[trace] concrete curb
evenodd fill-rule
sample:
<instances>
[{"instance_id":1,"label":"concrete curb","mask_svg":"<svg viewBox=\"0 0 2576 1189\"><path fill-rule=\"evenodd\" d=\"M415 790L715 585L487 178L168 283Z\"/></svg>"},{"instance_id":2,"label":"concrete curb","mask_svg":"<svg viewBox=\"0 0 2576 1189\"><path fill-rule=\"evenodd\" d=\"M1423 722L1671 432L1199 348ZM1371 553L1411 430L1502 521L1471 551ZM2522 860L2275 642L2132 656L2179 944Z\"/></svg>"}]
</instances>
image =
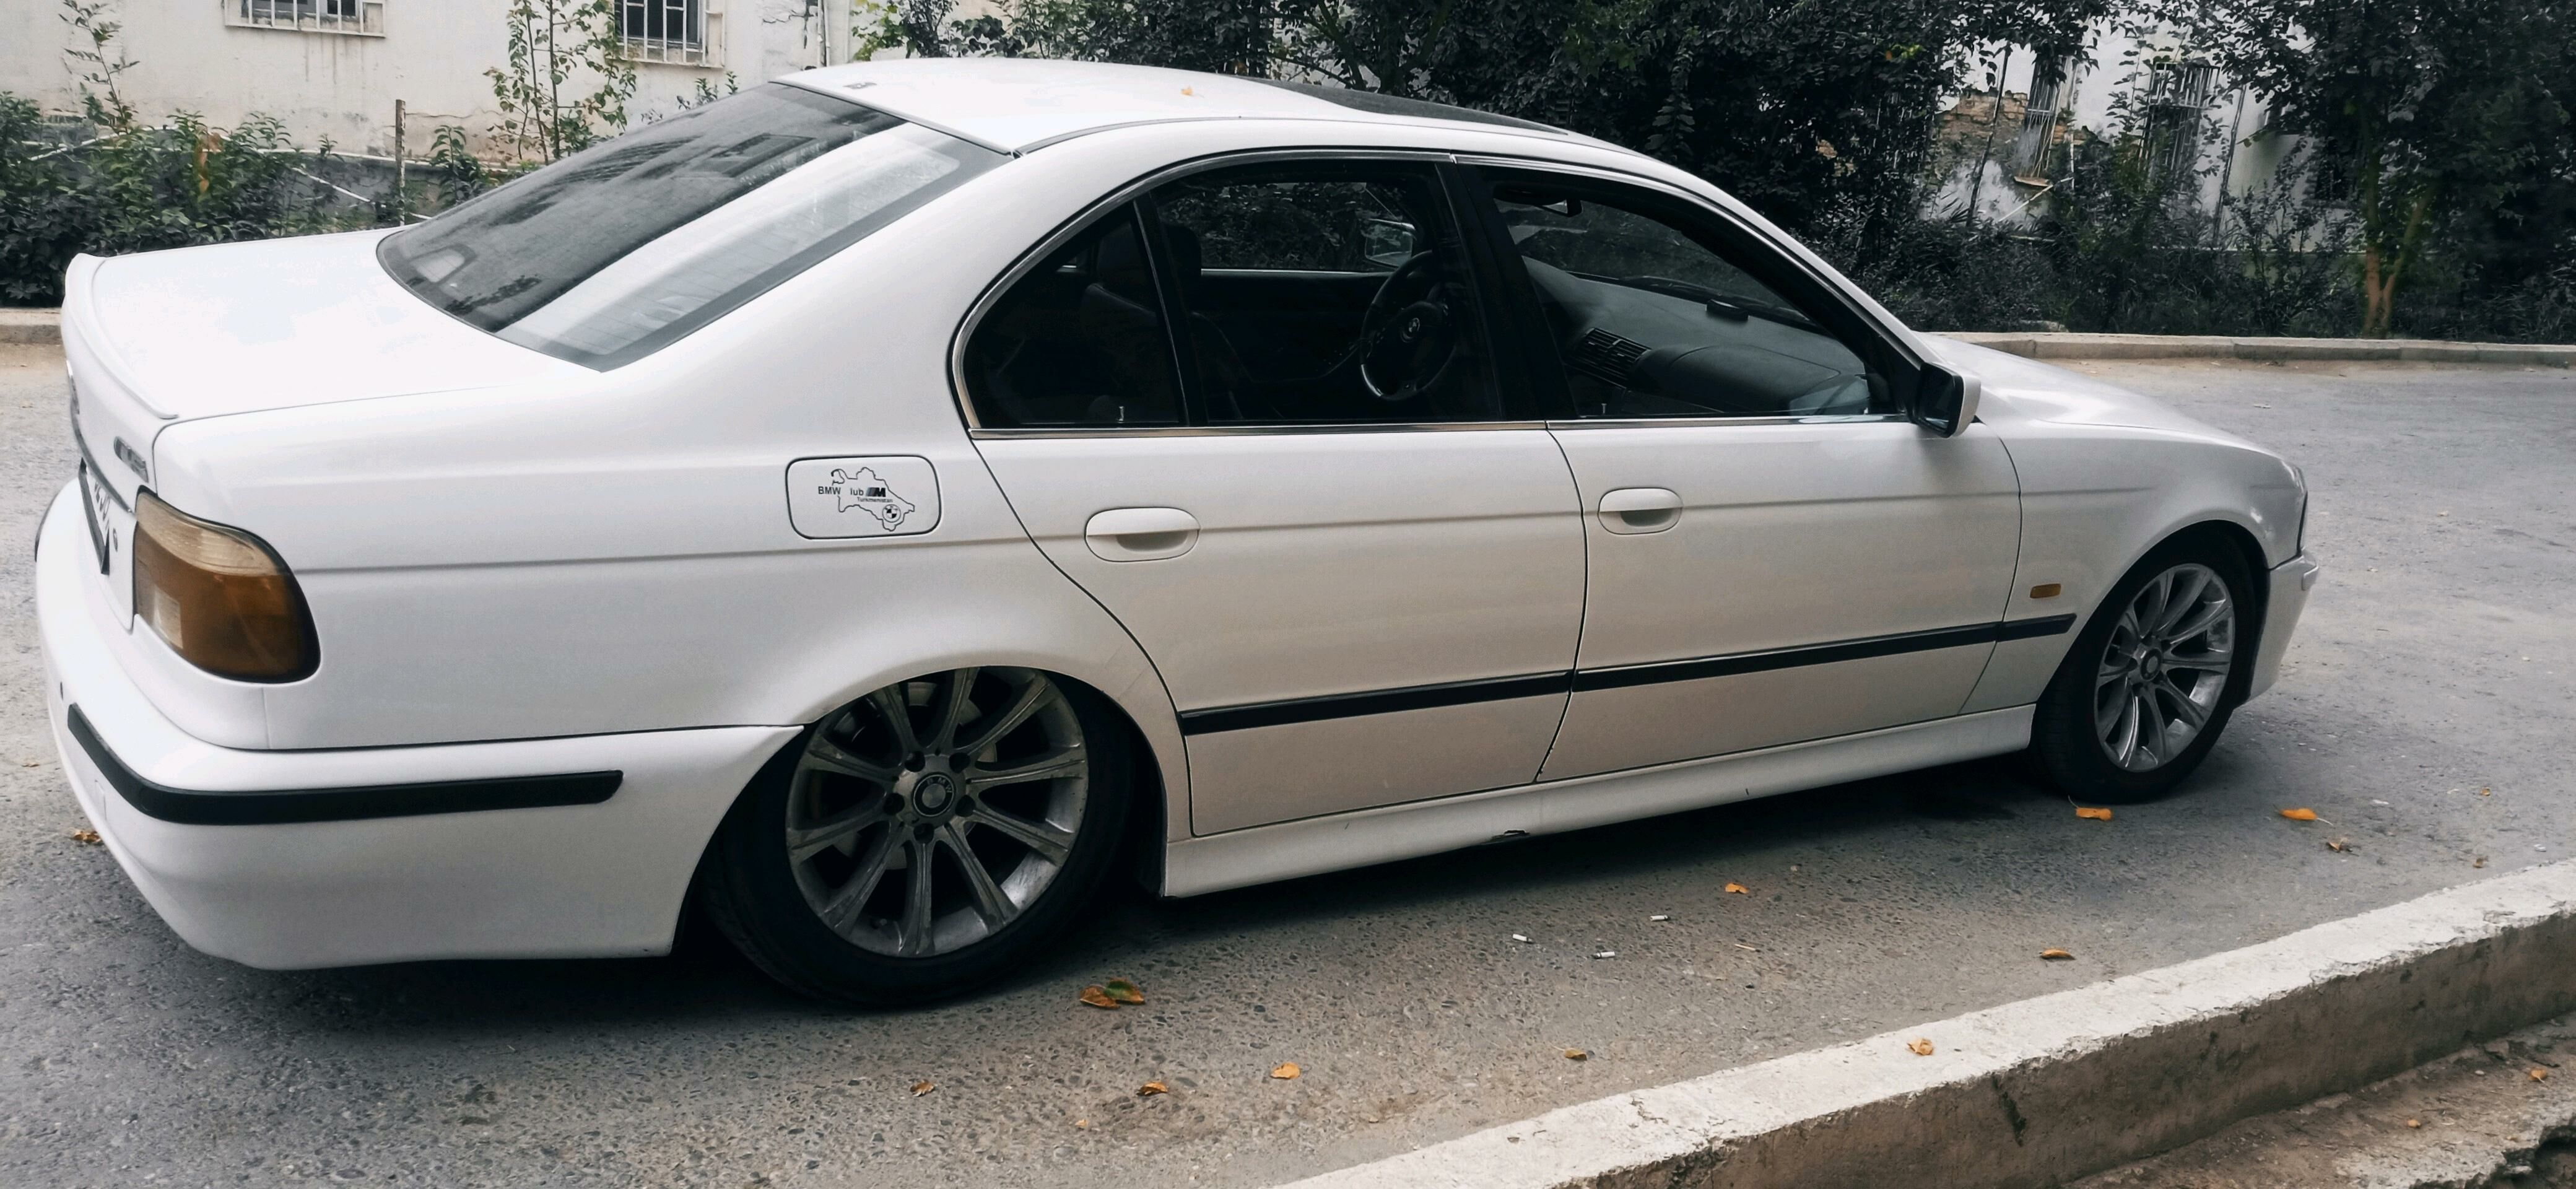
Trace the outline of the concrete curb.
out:
<instances>
[{"instance_id":1,"label":"concrete curb","mask_svg":"<svg viewBox=\"0 0 2576 1189\"><path fill-rule=\"evenodd\" d=\"M0 343L19 344L51 344L60 342L60 310L54 309L0 308Z\"/></svg>"},{"instance_id":2,"label":"concrete curb","mask_svg":"<svg viewBox=\"0 0 2576 1189\"><path fill-rule=\"evenodd\" d=\"M2414 339L2339 339L2068 333L1941 332L1946 337L2029 358L2074 359L2227 358L2258 361L2283 360L2406 361L2576 367L2576 346L2458 342Z\"/></svg>"},{"instance_id":3,"label":"concrete curb","mask_svg":"<svg viewBox=\"0 0 2576 1189\"><path fill-rule=\"evenodd\" d=\"M2481 1041L2576 1009L2576 862L2510 874L2302 931L2276 941L1846 1044L1602 1099L1298 1183L1299 1189L1430 1189L1451 1186L1613 1189L1844 1185L1954 1189L2055 1184L2177 1147L2235 1121L2361 1086ZM1915 1037L1932 1041L1929 1058L1906 1048Z\"/></svg>"}]
</instances>

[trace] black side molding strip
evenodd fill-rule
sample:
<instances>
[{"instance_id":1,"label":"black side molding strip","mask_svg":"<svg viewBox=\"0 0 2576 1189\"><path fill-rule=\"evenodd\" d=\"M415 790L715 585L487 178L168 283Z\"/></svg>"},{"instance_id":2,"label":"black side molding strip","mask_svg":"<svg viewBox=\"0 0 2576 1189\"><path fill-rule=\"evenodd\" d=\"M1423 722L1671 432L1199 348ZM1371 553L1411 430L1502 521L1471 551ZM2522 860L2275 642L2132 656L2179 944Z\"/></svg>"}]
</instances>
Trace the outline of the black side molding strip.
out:
<instances>
[{"instance_id":1,"label":"black side molding strip","mask_svg":"<svg viewBox=\"0 0 2576 1189\"><path fill-rule=\"evenodd\" d=\"M1577 691L1619 688L1753 673L1994 642L1999 625L1992 624L1906 633L1775 650L1580 672L1575 683Z\"/></svg>"},{"instance_id":2,"label":"black side molding strip","mask_svg":"<svg viewBox=\"0 0 2576 1189\"><path fill-rule=\"evenodd\" d=\"M2017 621L2007 621L1998 625L1997 641L2007 641L2043 637L2063 634L2073 628L2077 620L2077 616L2070 614Z\"/></svg>"},{"instance_id":3,"label":"black side molding strip","mask_svg":"<svg viewBox=\"0 0 2576 1189\"><path fill-rule=\"evenodd\" d=\"M1612 668L1478 680L1181 712L1179 718L1184 736L1517 698L1693 680L2064 634L2078 619L2072 614L1906 633L1784 649Z\"/></svg>"},{"instance_id":4,"label":"black side molding strip","mask_svg":"<svg viewBox=\"0 0 2576 1189\"><path fill-rule=\"evenodd\" d=\"M607 801L622 784L622 772L611 771L391 785L275 791L199 791L171 788L142 779L108 749L76 705L67 712L69 731L115 791L139 812L160 820L189 825L252 825L354 820L508 809L594 804Z\"/></svg>"},{"instance_id":5,"label":"black side molding strip","mask_svg":"<svg viewBox=\"0 0 2576 1189\"><path fill-rule=\"evenodd\" d=\"M1181 712L1180 723L1184 736L1528 697L1566 694L1574 678L1570 672L1487 679Z\"/></svg>"}]
</instances>

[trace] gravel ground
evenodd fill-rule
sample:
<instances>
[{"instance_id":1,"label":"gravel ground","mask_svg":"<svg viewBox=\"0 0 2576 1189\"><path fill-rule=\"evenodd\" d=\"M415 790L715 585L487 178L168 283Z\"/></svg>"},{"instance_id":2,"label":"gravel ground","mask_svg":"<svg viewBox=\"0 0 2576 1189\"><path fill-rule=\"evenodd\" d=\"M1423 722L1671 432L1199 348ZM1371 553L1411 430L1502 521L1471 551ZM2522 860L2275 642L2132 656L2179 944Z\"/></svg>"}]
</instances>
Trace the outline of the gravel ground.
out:
<instances>
[{"instance_id":1,"label":"gravel ground","mask_svg":"<svg viewBox=\"0 0 2576 1189\"><path fill-rule=\"evenodd\" d=\"M882 1015L828 1011L777 993L718 947L653 961L449 963L293 974L253 971L191 952L153 916L103 850L71 838L82 822L45 735L25 547L0 552L0 765L0 1184L688 1184L1256 1185L1321 1171L1567 1104L2201 956L2567 853L2576 785L2566 765L2576 630L2576 374L2552 370L2175 362L2084 367L2291 452L2316 485L2308 545L2327 569L2278 690L2247 708L2187 793L2088 822L2002 761L1974 764L1191 901L1108 904L1060 954L978 1000ZM57 352L0 346L0 531L23 543L72 466ZM1108 1013L1075 1005L1078 988L1116 975L1142 982L1150 1004ZM2274 811L2297 804L2326 820L2296 825ZM1265 1076L1288 1059L1306 1070L1295 1082ZM2043 946L2074 950L2074 962L2038 962Z\"/></svg>"}]
</instances>

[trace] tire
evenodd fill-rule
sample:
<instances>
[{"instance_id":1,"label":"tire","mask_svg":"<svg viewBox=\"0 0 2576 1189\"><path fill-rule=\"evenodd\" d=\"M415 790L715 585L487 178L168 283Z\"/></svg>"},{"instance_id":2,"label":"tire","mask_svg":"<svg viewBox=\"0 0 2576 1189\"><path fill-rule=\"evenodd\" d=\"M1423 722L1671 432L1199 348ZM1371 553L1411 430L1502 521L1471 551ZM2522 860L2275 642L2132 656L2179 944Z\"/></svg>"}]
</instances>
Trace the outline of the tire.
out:
<instances>
[{"instance_id":1,"label":"tire","mask_svg":"<svg viewBox=\"0 0 2576 1189\"><path fill-rule=\"evenodd\" d=\"M910 1005L961 995L1021 967L1056 941L1098 892L1118 853L1134 785L1125 722L1099 694L1032 669L984 668L929 675L879 690L811 725L767 764L729 812L707 855L701 893L709 919L756 967L794 991L830 1002L867 1008Z\"/></svg>"},{"instance_id":2,"label":"tire","mask_svg":"<svg viewBox=\"0 0 2576 1189\"><path fill-rule=\"evenodd\" d=\"M2135 803L2163 797L2188 777L2216 744L2248 687L2259 620L2248 566L2229 542L2190 534L2159 545L2115 585L2077 638L2035 708L2031 756L2043 775L2071 798L2096 803ZM2224 627L2187 634L2209 611L2210 589L2224 589ZM2171 606L2179 595L2190 603L2177 611Z\"/></svg>"}]
</instances>

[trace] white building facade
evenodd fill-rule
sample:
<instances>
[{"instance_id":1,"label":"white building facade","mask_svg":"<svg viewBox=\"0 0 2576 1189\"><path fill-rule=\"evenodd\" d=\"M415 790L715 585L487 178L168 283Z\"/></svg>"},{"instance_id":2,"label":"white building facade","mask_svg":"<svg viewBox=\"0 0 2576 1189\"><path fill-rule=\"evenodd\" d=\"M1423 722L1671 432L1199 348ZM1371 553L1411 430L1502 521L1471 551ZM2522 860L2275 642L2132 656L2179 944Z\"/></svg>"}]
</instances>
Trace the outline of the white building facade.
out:
<instances>
[{"instance_id":1,"label":"white building facade","mask_svg":"<svg viewBox=\"0 0 2576 1189\"><path fill-rule=\"evenodd\" d=\"M436 126L456 124L484 145L499 117L488 71L507 62L510 0L113 0L97 19L122 25L109 57L122 53L136 64L117 78L118 90L147 123L187 110L224 129L255 113L276 117L299 146L329 142L344 153L387 155L394 148L396 102L404 103L406 156L421 157ZM703 84L718 89L848 60L876 19L871 8L844 0L613 0L628 55L638 62L638 89L627 107L636 122L674 111ZM0 0L0 89L34 100L48 113L81 111L79 72L65 51L87 40L64 20L60 0Z\"/></svg>"}]
</instances>

